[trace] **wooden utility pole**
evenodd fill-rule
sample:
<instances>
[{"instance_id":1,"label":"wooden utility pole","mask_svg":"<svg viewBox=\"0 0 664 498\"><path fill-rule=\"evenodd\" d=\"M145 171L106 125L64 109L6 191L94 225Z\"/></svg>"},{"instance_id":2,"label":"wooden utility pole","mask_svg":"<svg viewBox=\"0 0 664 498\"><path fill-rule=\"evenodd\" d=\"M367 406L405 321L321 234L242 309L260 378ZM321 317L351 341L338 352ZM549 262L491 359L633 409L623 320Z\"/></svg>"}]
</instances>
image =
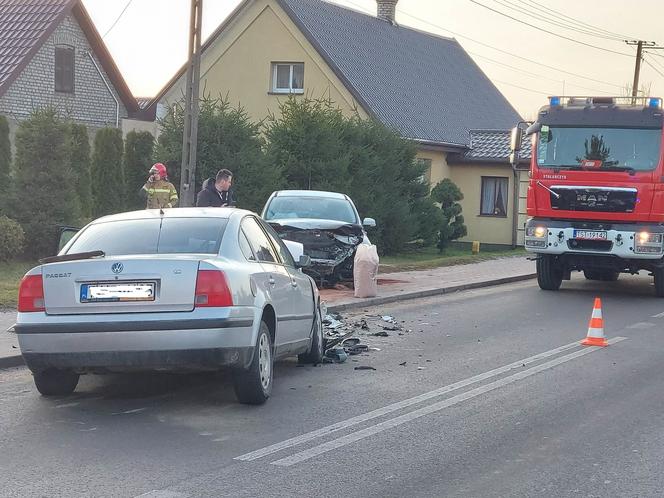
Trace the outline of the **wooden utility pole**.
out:
<instances>
[{"instance_id":1,"label":"wooden utility pole","mask_svg":"<svg viewBox=\"0 0 664 498\"><path fill-rule=\"evenodd\" d=\"M196 179L197 144L199 105L201 42L202 10L203 0L191 0L188 61L185 84L184 121L180 190L180 207L190 207L195 205Z\"/></svg>"},{"instance_id":2,"label":"wooden utility pole","mask_svg":"<svg viewBox=\"0 0 664 498\"><path fill-rule=\"evenodd\" d=\"M659 46L654 42L649 42L641 40L625 40L625 43L632 46L637 45L637 50L633 83L632 90L632 104L634 105L638 96L639 79L640 77L641 63L643 59L643 49L645 48L649 50L664 48Z\"/></svg>"}]
</instances>

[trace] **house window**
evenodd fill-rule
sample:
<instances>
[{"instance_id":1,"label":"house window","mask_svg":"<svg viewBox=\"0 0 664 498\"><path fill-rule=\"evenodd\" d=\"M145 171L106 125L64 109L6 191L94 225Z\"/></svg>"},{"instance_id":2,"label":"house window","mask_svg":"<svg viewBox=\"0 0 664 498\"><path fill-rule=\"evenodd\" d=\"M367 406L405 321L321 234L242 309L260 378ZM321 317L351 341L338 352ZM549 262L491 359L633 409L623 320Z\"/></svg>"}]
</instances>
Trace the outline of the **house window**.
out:
<instances>
[{"instance_id":1,"label":"house window","mask_svg":"<svg viewBox=\"0 0 664 498\"><path fill-rule=\"evenodd\" d=\"M64 45L55 47L55 92L74 93L74 58L75 52L74 47Z\"/></svg>"},{"instance_id":2,"label":"house window","mask_svg":"<svg viewBox=\"0 0 664 498\"><path fill-rule=\"evenodd\" d=\"M481 215L488 216L507 217L508 186L508 178L500 177L482 177Z\"/></svg>"},{"instance_id":3,"label":"house window","mask_svg":"<svg viewBox=\"0 0 664 498\"><path fill-rule=\"evenodd\" d=\"M272 91L275 93L304 93L304 63L272 63Z\"/></svg>"}]
</instances>

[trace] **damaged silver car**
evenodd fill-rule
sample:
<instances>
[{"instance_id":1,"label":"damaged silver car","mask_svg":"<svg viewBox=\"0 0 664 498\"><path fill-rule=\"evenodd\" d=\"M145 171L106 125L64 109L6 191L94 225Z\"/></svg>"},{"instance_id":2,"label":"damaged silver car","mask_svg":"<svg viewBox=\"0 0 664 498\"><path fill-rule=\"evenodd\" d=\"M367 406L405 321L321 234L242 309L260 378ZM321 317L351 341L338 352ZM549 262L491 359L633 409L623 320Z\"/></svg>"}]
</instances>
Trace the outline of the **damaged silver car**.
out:
<instances>
[{"instance_id":1,"label":"damaged silver car","mask_svg":"<svg viewBox=\"0 0 664 498\"><path fill-rule=\"evenodd\" d=\"M283 190L275 192L269 197L261 216L274 228L281 238L303 243L305 255L310 256L312 265L303 270L317 281L321 287L334 285L340 281L352 280L354 256L358 245L370 242L364 227L376 227L376 221L371 218L365 218L362 222L353 201L345 194L331 192L315 191Z\"/></svg>"}]
</instances>

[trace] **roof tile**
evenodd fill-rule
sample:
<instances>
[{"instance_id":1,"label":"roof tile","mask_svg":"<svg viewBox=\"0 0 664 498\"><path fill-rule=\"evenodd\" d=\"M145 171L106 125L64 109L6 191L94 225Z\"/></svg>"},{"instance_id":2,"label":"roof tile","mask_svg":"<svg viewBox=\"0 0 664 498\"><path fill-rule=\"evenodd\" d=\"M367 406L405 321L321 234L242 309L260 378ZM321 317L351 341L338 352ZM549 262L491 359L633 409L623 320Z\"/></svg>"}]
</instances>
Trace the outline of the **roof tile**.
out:
<instances>
[{"instance_id":1,"label":"roof tile","mask_svg":"<svg viewBox=\"0 0 664 498\"><path fill-rule=\"evenodd\" d=\"M361 104L385 124L398 130L404 137L440 143L468 145L470 130L479 128L510 129L522 118L464 50L456 40L389 23L380 19L320 0L279 0L282 6L337 73L356 95Z\"/></svg>"},{"instance_id":2,"label":"roof tile","mask_svg":"<svg viewBox=\"0 0 664 498\"><path fill-rule=\"evenodd\" d=\"M4 84L25 61L31 50L37 45L53 23L57 21L64 10L69 7L70 0L0 0L0 94Z\"/></svg>"}]
</instances>

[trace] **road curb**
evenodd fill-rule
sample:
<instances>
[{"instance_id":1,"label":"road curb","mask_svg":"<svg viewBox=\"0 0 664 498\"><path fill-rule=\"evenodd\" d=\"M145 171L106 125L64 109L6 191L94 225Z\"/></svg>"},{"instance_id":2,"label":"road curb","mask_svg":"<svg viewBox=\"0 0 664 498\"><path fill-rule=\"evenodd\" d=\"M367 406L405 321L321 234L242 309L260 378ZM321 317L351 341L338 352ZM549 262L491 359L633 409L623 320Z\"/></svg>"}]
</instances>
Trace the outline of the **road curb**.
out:
<instances>
[{"instance_id":1,"label":"road curb","mask_svg":"<svg viewBox=\"0 0 664 498\"><path fill-rule=\"evenodd\" d=\"M0 370L8 369L25 365L24 359L23 359L22 355L18 354L19 355L12 356L0 357Z\"/></svg>"},{"instance_id":2,"label":"road curb","mask_svg":"<svg viewBox=\"0 0 664 498\"><path fill-rule=\"evenodd\" d=\"M355 302L336 305L328 305L326 309L330 312L336 312L349 311L363 308L428 297L475 289L500 285L533 279L536 277L536 273L532 273L477 282L472 283L411 292L390 296L371 298Z\"/></svg>"}]
</instances>

